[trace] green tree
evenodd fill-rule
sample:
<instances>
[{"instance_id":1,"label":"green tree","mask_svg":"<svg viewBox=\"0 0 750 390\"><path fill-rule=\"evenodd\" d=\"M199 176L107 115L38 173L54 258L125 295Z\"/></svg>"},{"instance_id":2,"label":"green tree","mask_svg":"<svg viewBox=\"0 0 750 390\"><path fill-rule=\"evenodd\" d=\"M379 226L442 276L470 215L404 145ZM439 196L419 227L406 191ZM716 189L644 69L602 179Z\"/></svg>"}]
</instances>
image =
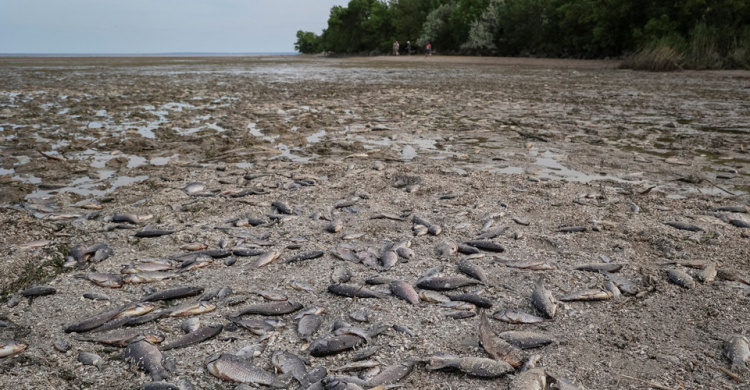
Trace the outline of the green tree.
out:
<instances>
[{"instance_id":1,"label":"green tree","mask_svg":"<svg viewBox=\"0 0 750 390\"><path fill-rule=\"evenodd\" d=\"M320 37L316 34L311 32L306 32L299 30L296 35L297 36L297 40L294 45L295 50L305 54L320 53L321 41Z\"/></svg>"}]
</instances>

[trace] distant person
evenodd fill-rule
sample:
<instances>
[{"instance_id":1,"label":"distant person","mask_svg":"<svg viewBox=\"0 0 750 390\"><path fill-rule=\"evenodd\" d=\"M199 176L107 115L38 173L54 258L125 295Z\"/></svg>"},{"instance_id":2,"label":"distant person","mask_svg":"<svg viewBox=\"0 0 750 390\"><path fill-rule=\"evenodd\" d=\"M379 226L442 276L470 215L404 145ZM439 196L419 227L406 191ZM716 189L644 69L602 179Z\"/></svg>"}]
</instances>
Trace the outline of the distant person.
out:
<instances>
[{"instance_id":1,"label":"distant person","mask_svg":"<svg viewBox=\"0 0 750 390\"><path fill-rule=\"evenodd\" d=\"M399 56L399 42L397 41L395 41L393 45L393 53L395 56Z\"/></svg>"},{"instance_id":2,"label":"distant person","mask_svg":"<svg viewBox=\"0 0 750 390\"><path fill-rule=\"evenodd\" d=\"M407 52L410 57L412 51L412 47L410 41L407 41Z\"/></svg>"},{"instance_id":3,"label":"distant person","mask_svg":"<svg viewBox=\"0 0 750 390\"><path fill-rule=\"evenodd\" d=\"M428 43L426 47L426 56L431 57L432 46L431 43Z\"/></svg>"}]
</instances>

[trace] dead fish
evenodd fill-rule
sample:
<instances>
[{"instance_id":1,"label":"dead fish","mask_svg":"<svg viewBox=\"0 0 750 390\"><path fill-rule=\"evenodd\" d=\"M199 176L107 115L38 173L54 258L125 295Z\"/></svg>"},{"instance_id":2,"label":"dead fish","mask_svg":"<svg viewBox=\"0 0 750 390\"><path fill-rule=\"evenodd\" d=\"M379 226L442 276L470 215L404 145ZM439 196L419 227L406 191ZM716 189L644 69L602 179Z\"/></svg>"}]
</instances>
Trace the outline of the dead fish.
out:
<instances>
[{"instance_id":1,"label":"dead fish","mask_svg":"<svg viewBox=\"0 0 750 390\"><path fill-rule=\"evenodd\" d=\"M52 243L52 241L48 240L33 240L35 241L30 241L23 243L19 245L19 248L26 249L35 249L44 247Z\"/></svg>"},{"instance_id":2,"label":"dead fish","mask_svg":"<svg viewBox=\"0 0 750 390\"><path fill-rule=\"evenodd\" d=\"M309 384L307 377L308 373L305 365L310 363L309 359L304 359L296 355L286 351L276 351L271 358L272 365L283 374L291 375L296 380L300 383L300 388L306 388Z\"/></svg>"},{"instance_id":3,"label":"dead fish","mask_svg":"<svg viewBox=\"0 0 750 390\"><path fill-rule=\"evenodd\" d=\"M523 365L521 369L522 372L525 371L535 368L537 364L541 359L543 355L537 354L533 354L529 356L528 356Z\"/></svg>"},{"instance_id":4,"label":"dead fish","mask_svg":"<svg viewBox=\"0 0 750 390\"><path fill-rule=\"evenodd\" d=\"M558 267L549 263L545 260L539 259L529 259L527 260L508 260L502 263L504 266L508 267L521 269L540 270L554 270Z\"/></svg>"},{"instance_id":5,"label":"dead fish","mask_svg":"<svg viewBox=\"0 0 750 390\"><path fill-rule=\"evenodd\" d=\"M86 341L93 342L120 347L125 347L133 340L138 337L142 337L152 343L156 344L160 343L165 339L162 335L150 332L151 331L135 330L121 330L104 334L88 336L78 336L74 338L80 341Z\"/></svg>"},{"instance_id":6,"label":"dead fish","mask_svg":"<svg viewBox=\"0 0 750 390\"><path fill-rule=\"evenodd\" d=\"M429 231L429 228L423 225L416 225L412 228L414 236L418 237L421 236L427 235Z\"/></svg>"},{"instance_id":7,"label":"dead fish","mask_svg":"<svg viewBox=\"0 0 750 390\"><path fill-rule=\"evenodd\" d=\"M547 384L546 380L547 376L543 368L533 368L522 372L517 375L516 376L509 386L509 390L544 390L547 388Z\"/></svg>"},{"instance_id":8,"label":"dead fish","mask_svg":"<svg viewBox=\"0 0 750 390\"><path fill-rule=\"evenodd\" d=\"M486 378L496 378L504 376L514 371L513 367L504 361L477 357L461 357L453 355L436 355L429 358L426 368L429 370L434 370L450 368L459 370L471 376Z\"/></svg>"},{"instance_id":9,"label":"dead fish","mask_svg":"<svg viewBox=\"0 0 750 390\"><path fill-rule=\"evenodd\" d=\"M398 263L398 256L396 252L391 250L387 250L379 257L380 265L383 270L388 270Z\"/></svg>"},{"instance_id":10,"label":"dead fish","mask_svg":"<svg viewBox=\"0 0 750 390\"><path fill-rule=\"evenodd\" d=\"M611 299L614 295L612 293L606 290L594 289L586 289L588 290L577 291L567 295L557 298L561 301L594 301Z\"/></svg>"},{"instance_id":11,"label":"dead fish","mask_svg":"<svg viewBox=\"0 0 750 390\"><path fill-rule=\"evenodd\" d=\"M490 285L489 279L483 269L474 264L467 260L463 260L458 263L458 270L463 273L473 278L477 279L486 285Z\"/></svg>"},{"instance_id":12,"label":"dead fish","mask_svg":"<svg viewBox=\"0 0 750 390\"><path fill-rule=\"evenodd\" d=\"M513 217L512 220L518 224L525 226L529 226L530 224L530 222L528 220L520 218L521 217Z\"/></svg>"},{"instance_id":13,"label":"dead fish","mask_svg":"<svg viewBox=\"0 0 750 390\"><path fill-rule=\"evenodd\" d=\"M200 328L201 327L201 323L199 318L197 317L192 317L182 322L180 326L181 330L185 333L190 333Z\"/></svg>"},{"instance_id":14,"label":"dead fish","mask_svg":"<svg viewBox=\"0 0 750 390\"><path fill-rule=\"evenodd\" d=\"M684 230L691 231L695 232L704 231L701 227L694 225L686 223L674 221L667 221L662 223L664 223L664 224L680 230Z\"/></svg>"},{"instance_id":15,"label":"dead fish","mask_svg":"<svg viewBox=\"0 0 750 390\"><path fill-rule=\"evenodd\" d=\"M316 291L315 287L308 283L292 280L289 285L288 288L292 288L297 290L309 292L316 292Z\"/></svg>"},{"instance_id":16,"label":"dead fish","mask_svg":"<svg viewBox=\"0 0 750 390\"><path fill-rule=\"evenodd\" d=\"M684 288L691 289L695 287L695 282L691 276L685 272L681 270L677 269L671 269L667 270L667 274L671 282L679 286Z\"/></svg>"},{"instance_id":17,"label":"dead fish","mask_svg":"<svg viewBox=\"0 0 750 390\"><path fill-rule=\"evenodd\" d=\"M185 192L190 195L205 192L207 188L206 188L205 184L198 182L189 182L181 189Z\"/></svg>"},{"instance_id":18,"label":"dead fish","mask_svg":"<svg viewBox=\"0 0 750 390\"><path fill-rule=\"evenodd\" d=\"M429 290L419 290L419 296L422 300L433 303L443 303L451 301L451 299L445 295L439 293L435 291Z\"/></svg>"},{"instance_id":19,"label":"dead fish","mask_svg":"<svg viewBox=\"0 0 750 390\"><path fill-rule=\"evenodd\" d=\"M709 262L702 270L698 272L697 276L700 281L706 283L713 282L717 275L717 264L714 262Z\"/></svg>"},{"instance_id":20,"label":"dead fish","mask_svg":"<svg viewBox=\"0 0 750 390\"><path fill-rule=\"evenodd\" d=\"M282 292L270 290L261 290L259 291L254 291L253 293L258 295L268 300L273 301L286 301L288 300L288 296Z\"/></svg>"},{"instance_id":21,"label":"dead fish","mask_svg":"<svg viewBox=\"0 0 750 390\"><path fill-rule=\"evenodd\" d=\"M96 328L106 323L113 318L128 306L118 307L109 309L87 318L77 323L68 326L65 330L66 333L77 332L85 332Z\"/></svg>"},{"instance_id":22,"label":"dead fish","mask_svg":"<svg viewBox=\"0 0 750 390\"><path fill-rule=\"evenodd\" d=\"M744 372L748 370L746 362L750 356L750 351L747 340L745 337L738 335L731 338L726 345L725 354L732 364L731 369L737 372Z\"/></svg>"},{"instance_id":23,"label":"dead fish","mask_svg":"<svg viewBox=\"0 0 750 390\"><path fill-rule=\"evenodd\" d=\"M349 317L359 322L368 322L370 318L368 313L364 311L360 310L358 310L353 312L349 313Z\"/></svg>"},{"instance_id":24,"label":"dead fish","mask_svg":"<svg viewBox=\"0 0 750 390\"><path fill-rule=\"evenodd\" d=\"M362 349L358 351L352 356L352 360L354 361L358 361L362 360L367 359L375 355L381 348L380 346L375 346L363 349Z\"/></svg>"},{"instance_id":25,"label":"dead fish","mask_svg":"<svg viewBox=\"0 0 750 390\"><path fill-rule=\"evenodd\" d=\"M246 360L234 355L223 354L221 355L212 355L207 362L207 370L214 376L220 379L241 383L270 386L276 383L277 377L273 374L263 370Z\"/></svg>"},{"instance_id":26,"label":"dead fish","mask_svg":"<svg viewBox=\"0 0 750 390\"><path fill-rule=\"evenodd\" d=\"M281 253L277 251L268 251L258 256L256 260L251 264L251 269L257 269L264 266L269 264L279 258Z\"/></svg>"},{"instance_id":27,"label":"dead fish","mask_svg":"<svg viewBox=\"0 0 750 390\"><path fill-rule=\"evenodd\" d=\"M445 316L453 319L463 319L470 318L476 316L476 312L468 310L457 310L459 311L454 311L447 314Z\"/></svg>"},{"instance_id":28,"label":"dead fish","mask_svg":"<svg viewBox=\"0 0 750 390\"><path fill-rule=\"evenodd\" d=\"M621 298L621 292L619 288L610 280L609 280L605 282L605 289L611 293L614 299L616 299L616 300Z\"/></svg>"},{"instance_id":29,"label":"dead fish","mask_svg":"<svg viewBox=\"0 0 750 390\"><path fill-rule=\"evenodd\" d=\"M440 266L433 267L424 272L419 278L418 280L427 279L437 276L438 276L442 273L444 269L444 265L438 265Z\"/></svg>"},{"instance_id":30,"label":"dead fish","mask_svg":"<svg viewBox=\"0 0 750 390\"><path fill-rule=\"evenodd\" d=\"M344 221L340 219L336 219L332 221L327 225L326 230L330 233L338 233L343 229L344 225Z\"/></svg>"},{"instance_id":31,"label":"dead fish","mask_svg":"<svg viewBox=\"0 0 750 390\"><path fill-rule=\"evenodd\" d=\"M420 301L419 296L412 286L408 283L404 281L397 280L392 282L390 288L394 295L403 300L413 305L418 306L422 305Z\"/></svg>"},{"instance_id":32,"label":"dead fish","mask_svg":"<svg viewBox=\"0 0 750 390\"><path fill-rule=\"evenodd\" d=\"M610 279L623 293L630 295L636 295L639 291L638 287L634 283L627 279L623 277L604 271L599 271L604 275Z\"/></svg>"},{"instance_id":33,"label":"dead fish","mask_svg":"<svg viewBox=\"0 0 750 390\"><path fill-rule=\"evenodd\" d=\"M313 357L321 357L336 354L353 348L365 342L364 338L351 334L343 334L337 335L329 334L318 338L311 343L307 350Z\"/></svg>"},{"instance_id":34,"label":"dead fish","mask_svg":"<svg viewBox=\"0 0 750 390\"><path fill-rule=\"evenodd\" d=\"M302 253L292 257L285 260L285 263L288 264L300 261L315 259L321 257L326 253L322 251L310 251L312 252L308 252Z\"/></svg>"},{"instance_id":35,"label":"dead fish","mask_svg":"<svg viewBox=\"0 0 750 390\"><path fill-rule=\"evenodd\" d=\"M341 259L341 260L350 261L354 263L358 263L361 262L361 259L357 257L355 251L349 248L343 246L339 246L330 253L335 257Z\"/></svg>"},{"instance_id":36,"label":"dead fish","mask_svg":"<svg viewBox=\"0 0 750 390\"><path fill-rule=\"evenodd\" d=\"M34 297L50 295L54 294L58 291L55 288L47 286L34 286L24 290L19 293L25 297Z\"/></svg>"},{"instance_id":37,"label":"dead fish","mask_svg":"<svg viewBox=\"0 0 750 390\"><path fill-rule=\"evenodd\" d=\"M584 264L573 267L572 269L585 271L596 272L604 271L613 273L619 271L623 266L623 264L607 263L598 263L594 264Z\"/></svg>"},{"instance_id":38,"label":"dead fish","mask_svg":"<svg viewBox=\"0 0 750 390\"><path fill-rule=\"evenodd\" d=\"M532 302L537 310L548 318L553 319L556 313L557 304L555 299L551 292L545 288L544 282L544 278L539 278L535 285L535 289L532 293Z\"/></svg>"},{"instance_id":39,"label":"dead fish","mask_svg":"<svg viewBox=\"0 0 750 390\"><path fill-rule=\"evenodd\" d=\"M162 347L161 350L165 351L178 348L182 348L197 344L216 336L222 331L223 327L222 325L210 325L198 329L183 336Z\"/></svg>"},{"instance_id":40,"label":"dead fish","mask_svg":"<svg viewBox=\"0 0 750 390\"><path fill-rule=\"evenodd\" d=\"M433 225L430 222L425 219L415 215L413 216L412 217L412 223L417 224L415 225L420 225L428 227Z\"/></svg>"},{"instance_id":41,"label":"dead fish","mask_svg":"<svg viewBox=\"0 0 750 390\"><path fill-rule=\"evenodd\" d=\"M499 253L504 252L505 249L499 244L489 241L473 240L475 241L468 241L463 244L470 246L475 247L481 250L493 252L497 252Z\"/></svg>"},{"instance_id":42,"label":"dead fish","mask_svg":"<svg viewBox=\"0 0 750 390\"><path fill-rule=\"evenodd\" d=\"M122 287L124 280L120 276L112 274L102 273L90 273L86 274L82 274L76 275L74 277L88 280L96 285L103 287L112 288L118 288Z\"/></svg>"},{"instance_id":43,"label":"dead fish","mask_svg":"<svg viewBox=\"0 0 750 390\"><path fill-rule=\"evenodd\" d=\"M168 272L143 272L135 274L129 274L122 278L124 283L133 284L145 283L149 283L163 280L172 278L178 276L178 273Z\"/></svg>"},{"instance_id":44,"label":"dead fish","mask_svg":"<svg viewBox=\"0 0 750 390\"><path fill-rule=\"evenodd\" d=\"M56 350L60 352L65 353L72 349L72 345L69 340L62 338L58 338L53 344L53 346Z\"/></svg>"},{"instance_id":45,"label":"dead fish","mask_svg":"<svg viewBox=\"0 0 750 390\"><path fill-rule=\"evenodd\" d=\"M479 333L479 338L482 346L492 359L504 361L514 367L520 367L522 364L522 353L518 348L514 347L504 340L496 336L494 331L491 326L485 312L483 310L480 316Z\"/></svg>"},{"instance_id":46,"label":"dead fish","mask_svg":"<svg viewBox=\"0 0 750 390\"><path fill-rule=\"evenodd\" d=\"M401 218L401 217L394 214L388 213L380 213L379 214L375 214L369 218L372 219L388 219L396 221L404 221L404 218Z\"/></svg>"},{"instance_id":47,"label":"dead fish","mask_svg":"<svg viewBox=\"0 0 750 390\"><path fill-rule=\"evenodd\" d=\"M260 249L242 248L236 248L232 249L232 251L233 256L245 257L249 257L258 256L262 254L266 253L266 251Z\"/></svg>"},{"instance_id":48,"label":"dead fish","mask_svg":"<svg viewBox=\"0 0 750 390\"><path fill-rule=\"evenodd\" d=\"M379 275L375 275L368 277L365 279L365 283L369 285L376 285L391 284L396 279L389 278Z\"/></svg>"},{"instance_id":49,"label":"dead fish","mask_svg":"<svg viewBox=\"0 0 750 390\"><path fill-rule=\"evenodd\" d=\"M435 290L450 290L462 287L482 283L478 280L459 276L454 277L433 277L425 279L421 279L417 281L417 287L422 289Z\"/></svg>"},{"instance_id":50,"label":"dead fish","mask_svg":"<svg viewBox=\"0 0 750 390\"><path fill-rule=\"evenodd\" d=\"M429 235L437 236L441 234L442 232L442 227L439 225L432 225L430 226L429 226L427 231Z\"/></svg>"},{"instance_id":51,"label":"dead fish","mask_svg":"<svg viewBox=\"0 0 750 390\"><path fill-rule=\"evenodd\" d=\"M166 378L168 375L163 365L164 358L161 352L154 344L143 338L138 337L130 342L124 351L124 357L126 361L129 361L140 369L146 371L154 381L160 381Z\"/></svg>"},{"instance_id":52,"label":"dead fish","mask_svg":"<svg viewBox=\"0 0 750 390\"><path fill-rule=\"evenodd\" d=\"M122 274L134 274L143 272L166 271L172 270L175 268L174 265L168 262L142 262L144 263L129 264L123 265L123 266L120 272Z\"/></svg>"},{"instance_id":53,"label":"dead fish","mask_svg":"<svg viewBox=\"0 0 750 390\"><path fill-rule=\"evenodd\" d=\"M393 324L393 329L397 331L397 332L404 333L412 337L416 336L416 335L412 330L405 326L397 324Z\"/></svg>"},{"instance_id":54,"label":"dead fish","mask_svg":"<svg viewBox=\"0 0 750 390\"><path fill-rule=\"evenodd\" d=\"M275 327L266 321L258 319L244 319L239 317L227 316L227 319L231 321L235 324L251 332L256 335L261 336L265 335L268 333L275 331Z\"/></svg>"},{"instance_id":55,"label":"dead fish","mask_svg":"<svg viewBox=\"0 0 750 390\"><path fill-rule=\"evenodd\" d=\"M260 356L266 348L266 344L253 344L244 347L239 350L235 355L241 358L246 359L251 359Z\"/></svg>"},{"instance_id":56,"label":"dead fish","mask_svg":"<svg viewBox=\"0 0 750 390\"><path fill-rule=\"evenodd\" d=\"M166 290L154 293L146 296L140 300L143 301L159 301L163 300L176 299L193 296L203 293L204 289L203 287L193 286L186 286L184 287L179 287Z\"/></svg>"},{"instance_id":57,"label":"dead fish","mask_svg":"<svg viewBox=\"0 0 750 390\"><path fill-rule=\"evenodd\" d=\"M554 338L537 332L519 331L508 331L497 334L498 336L504 339L510 344L522 349L526 349L535 348L552 344L558 341Z\"/></svg>"},{"instance_id":58,"label":"dead fish","mask_svg":"<svg viewBox=\"0 0 750 390\"><path fill-rule=\"evenodd\" d=\"M728 222L732 225L739 228L750 228L750 222L745 221L740 219L733 219Z\"/></svg>"},{"instance_id":59,"label":"dead fish","mask_svg":"<svg viewBox=\"0 0 750 390\"><path fill-rule=\"evenodd\" d=\"M296 302L286 301L278 301L274 302L255 304L240 310L235 316L240 316L248 314L257 314L267 316L278 316L293 313L303 308L302 304Z\"/></svg>"},{"instance_id":60,"label":"dead fish","mask_svg":"<svg viewBox=\"0 0 750 390\"><path fill-rule=\"evenodd\" d=\"M279 201L275 201L270 204L278 211L278 212L284 214L291 215L295 214L291 207L286 204L286 203Z\"/></svg>"},{"instance_id":61,"label":"dead fish","mask_svg":"<svg viewBox=\"0 0 750 390\"><path fill-rule=\"evenodd\" d=\"M342 372L350 371L359 370L381 366L379 362L372 360L367 361L355 361L339 367L331 369L331 371Z\"/></svg>"},{"instance_id":62,"label":"dead fish","mask_svg":"<svg viewBox=\"0 0 750 390\"><path fill-rule=\"evenodd\" d=\"M399 246L401 247L396 248L396 252L399 257L407 261L412 260L416 257L416 255L409 247L403 246Z\"/></svg>"},{"instance_id":63,"label":"dead fish","mask_svg":"<svg viewBox=\"0 0 750 390\"><path fill-rule=\"evenodd\" d=\"M584 232L588 230L587 227L583 226L572 226L568 227L563 227L559 229L559 232L566 233L571 233Z\"/></svg>"},{"instance_id":64,"label":"dead fish","mask_svg":"<svg viewBox=\"0 0 750 390\"><path fill-rule=\"evenodd\" d=\"M381 298L384 296L381 294L364 288L364 286L360 286L349 284L333 284L328 287L328 291L334 294L338 295L352 298L356 297L361 298Z\"/></svg>"},{"instance_id":65,"label":"dead fish","mask_svg":"<svg viewBox=\"0 0 750 390\"><path fill-rule=\"evenodd\" d=\"M331 276L331 280L335 283L345 283L350 280L352 275L346 266L338 266L334 268Z\"/></svg>"},{"instance_id":66,"label":"dead fish","mask_svg":"<svg viewBox=\"0 0 750 390\"><path fill-rule=\"evenodd\" d=\"M146 238L150 238L173 234L176 230L168 230L158 229L154 228L148 225L133 235L135 237Z\"/></svg>"},{"instance_id":67,"label":"dead fish","mask_svg":"<svg viewBox=\"0 0 750 390\"><path fill-rule=\"evenodd\" d=\"M516 324L527 324L540 323L545 321L545 319L541 317L536 316L524 312L511 309L503 309L495 312L492 316L494 319L509 323Z\"/></svg>"},{"instance_id":68,"label":"dead fish","mask_svg":"<svg viewBox=\"0 0 750 390\"><path fill-rule=\"evenodd\" d=\"M309 340L312 336L319 328L322 323L322 319L321 316L315 313L311 313L303 316L299 319L297 329L299 337L304 340Z\"/></svg>"},{"instance_id":69,"label":"dead fish","mask_svg":"<svg viewBox=\"0 0 750 390\"><path fill-rule=\"evenodd\" d=\"M15 341L9 340L0 340L0 358L10 357L18 354L24 351L28 346L27 344L21 343Z\"/></svg>"},{"instance_id":70,"label":"dead fish","mask_svg":"<svg viewBox=\"0 0 750 390\"><path fill-rule=\"evenodd\" d=\"M213 304L205 302L197 302L193 303L187 303L167 309L165 314L170 317L178 317L194 315L202 314L213 311L218 307Z\"/></svg>"},{"instance_id":71,"label":"dead fish","mask_svg":"<svg viewBox=\"0 0 750 390\"><path fill-rule=\"evenodd\" d=\"M147 313L152 311L156 306L153 304L144 302L142 303L137 303L133 305L126 308L118 313L113 319L116 319L122 317L126 317L139 316Z\"/></svg>"},{"instance_id":72,"label":"dead fish","mask_svg":"<svg viewBox=\"0 0 750 390\"><path fill-rule=\"evenodd\" d=\"M459 249L459 247L454 240L447 240L440 243L437 248L437 253L442 257L450 257L456 255Z\"/></svg>"},{"instance_id":73,"label":"dead fish","mask_svg":"<svg viewBox=\"0 0 750 390\"><path fill-rule=\"evenodd\" d=\"M84 352L79 352L77 359L77 361L85 365L91 365L100 368L103 360L100 356L94 353Z\"/></svg>"},{"instance_id":74,"label":"dead fish","mask_svg":"<svg viewBox=\"0 0 750 390\"><path fill-rule=\"evenodd\" d=\"M488 308L492 307L492 302L488 299L473 293L463 293L461 294L448 294L448 298L453 301L461 301L473 304L473 305L484 308Z\"/></svg>"},{"instance_id":75,"label":"dead fish","mask_svg":"<svg viewBox=\"0 0 750 390\"><path fill-rule=\"evenodd\" d=\"M457 247L457 251L463 254L471 255L480 253L480 252L479 248L473 246L462 244L458 244Z\"/></svg>"},{"instance_id":76,"label":"dead fish","mask_svg":"<svg viewBox=\"0 0 750 390\"><path fill-rule=\"evenodd\" d=\"M407 361L394 365L390 366L384 369L378 374L367 381L368 387L375 387L383 385L398 383L412 372L414 365L414 361Z\"/></svg>"}]
</instances>

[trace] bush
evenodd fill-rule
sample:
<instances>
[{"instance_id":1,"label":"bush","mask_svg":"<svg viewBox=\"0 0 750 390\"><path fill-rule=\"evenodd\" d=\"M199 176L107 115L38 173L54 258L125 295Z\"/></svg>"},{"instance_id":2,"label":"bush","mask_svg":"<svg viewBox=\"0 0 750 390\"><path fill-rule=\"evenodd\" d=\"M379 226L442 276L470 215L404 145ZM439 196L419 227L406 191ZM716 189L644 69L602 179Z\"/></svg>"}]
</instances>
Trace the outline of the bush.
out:
<instances>
[{"instance_id":1,"label":"bush","mask_svg":"<svg viewBox=\"0 0 750 390\"><path fill-rule=\"evenodd\" d=\"M672 47L665 45L659 45L644 49L636 53L625 57L621 67L637 70L656 71L654 72L672 71L682 69L681 63L684 57Z\"/></svg>"},{"instance_id":2,"label":"bush","mask_svg":"<svg viewBox=\"0 0 750 390\"><path fill-rule=\"evenodd\" d=\"M723 63L718 46L718 36L715 28L706 26L702 23L696 26L690 33L690 41L688 51L686 57L686 65L692 69L717 69L722 67Z\"/></svg>"}]
</instances>

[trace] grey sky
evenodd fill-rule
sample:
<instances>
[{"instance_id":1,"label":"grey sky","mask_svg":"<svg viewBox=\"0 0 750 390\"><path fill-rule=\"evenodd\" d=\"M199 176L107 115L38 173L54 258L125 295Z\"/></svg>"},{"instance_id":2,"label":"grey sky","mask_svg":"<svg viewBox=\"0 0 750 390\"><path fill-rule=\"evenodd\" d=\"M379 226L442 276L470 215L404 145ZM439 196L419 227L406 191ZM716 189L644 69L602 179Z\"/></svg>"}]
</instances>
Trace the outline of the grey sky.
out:
<instances>
[{"instance_id":1,"label":"grey sky","mask_svg":"<svg viewBox=\"0 0 750 390\"><path fill-rule=\"evenodd\" d=\"M347 0L117 0L0 0L0 53L145 53L202 52L242 53L253 52L293 52L297 29L320 33L326 26L331 6L349 4Z\"/></svg>"}]
</instances>

